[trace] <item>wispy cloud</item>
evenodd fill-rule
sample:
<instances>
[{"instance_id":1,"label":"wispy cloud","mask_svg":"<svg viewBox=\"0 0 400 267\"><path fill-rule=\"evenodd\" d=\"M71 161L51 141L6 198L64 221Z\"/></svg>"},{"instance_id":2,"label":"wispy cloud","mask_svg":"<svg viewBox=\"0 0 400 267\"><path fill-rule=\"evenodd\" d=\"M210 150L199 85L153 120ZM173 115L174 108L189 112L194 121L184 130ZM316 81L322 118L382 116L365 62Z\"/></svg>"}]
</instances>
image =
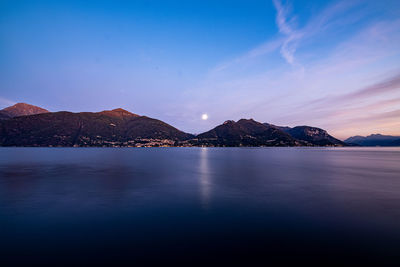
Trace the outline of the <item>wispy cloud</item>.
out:
<instances>
[{"instance_id":1,"label":"wispy cloud","mask_svg":"<svg viewBox=\"0 0 400 267\"><path fill-rule=\"evenodd\" d=\"M229 61L221 63L216 66L210 71L209 75L213 75L221 72L233 66L237 66L237 65L248 61L255 58L267 55L277 50L283 44L284 40L280 38L275 38L277 39L270 40L254 48L240 56L233 59Z\"/></svg>"},{"instance_id":2,"label":"wispy cloud","mask_svg":"<svg viewBox=\"0 0 400 267\"><path fill-rule=\"evenodd\" d=\"M339 14L343 14L360 3L357 1L342 1L336 2L330 5L308 21L308 23L303 27L296 27L297 16L293 14L291 4L287 2L285 4L279 0L273 0L273 2L277 12L276 17L276 22L279 32L285 36L285 39L282 44L280 51L283 58L292 66L301 66L301 63L297 61L295 54L301 41L311 38L321 32L329 30L329 28L342 24L354 22L360 18L362 11L357 11L351 16L338 16Z\"/></svg>"},{"instance_id":3,"label":"wispy cloud","mask_svg":"<svg viewBox=\"0 0 400 267\"><path fill-rule=\"evenodd\" d=\"M294 27L294 23L297 17L290 17L290 12L291 8L290 5L284 5L278 0L273 0L274 5L277 11L276 20L277 25L280 33L285 34L286 38L282 45L280 52L287 62L292 65L295 63L295 59L294 55L296 51L297 47L297 41L302 38L302 33L295 30Z\"/></svg>"},{"instance_id":4,"label":"wispy cloud","mask_svg":"<svg viewBox=\"0 0 400 267\"><path fill-rule=\"evenodd\" d=\"M396 75L385 80L367 87L352 93L350 93L341 97L341 101L342 100L349 98L368 97L375 96L375 95L387 93L395 91L400 92L400 73L396 74Z\"/></svg>"},{"instance_id":5,"label":"wispy cloud","mask_svg":"<svg viewBox=\"0 0 400 267\"><path fill-rule=\"evenodd\" d=\"M316 99L309 102L307 104L308 109L313 109L332 106L336 106L339 102L342 106L348 103L352 103L373 97L377 97L388 93L395 92L400 92L400 73L398 73L393 76L391 76L383 80L351 92L335 96L328 96Z\"/></svg>"},{"instance_id":6,"label":"wispy cloud","mask_svg":"<svg viewBox=\"0 0 400 267\"><path fill-rule=\"evenodd\" d=\"M342 1L336 2L328 6L309 20L304 27L300 28L296 27L297 16L291 15L292 8L290 4L284 4L279 0L272 0L277 11L276 22L279 33L284 36L275 35L263 43L235 58L218 64L208 72L212 76L224 71L230 71L229 68L233 68L239 65L248 65L249 62L258 58L268 56L278 50L286 62L293 66L302 66L295 57L297 49L301 42L312 38L322 32L327 31L331 28L340 25L357 21L360 17L362 12L358 10L358 15L353 14L350 16L343 17L342 14L357 6L358 1Z\"/></svg>"}]
</instances>

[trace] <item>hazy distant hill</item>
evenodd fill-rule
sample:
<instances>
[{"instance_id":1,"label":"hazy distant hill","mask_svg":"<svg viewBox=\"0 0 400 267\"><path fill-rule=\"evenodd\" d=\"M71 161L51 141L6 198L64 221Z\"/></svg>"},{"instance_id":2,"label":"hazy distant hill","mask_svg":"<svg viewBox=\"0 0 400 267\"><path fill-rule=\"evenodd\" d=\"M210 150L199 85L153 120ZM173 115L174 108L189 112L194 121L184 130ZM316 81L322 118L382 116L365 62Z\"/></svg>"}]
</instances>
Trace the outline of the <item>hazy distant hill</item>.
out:
<instances>
[{"instance_id":1,"label":"hazy distant hill","mask_svg":"<svg viewBox=\"0 0 400 267\"><path fill-rule=\"evenodd\" d=\"M144 145L153 146L174 145L176 141L180 141L192 138L194 136L183 132L161 121L144 116L139 116L122 109L116 109L111 111L105 111L96 113L86 112L79 113L63 112L47 113L28 116L18 117L6 120L0 121L0 145L5 146L116 146L140 146Z\"/></svg>"},{"instance_id":2,"label":"hazy distant hill","mask_svg":"<svg viewBox=\"0 0 400 267\"><path fill-rule=\"evenodd\" d=\"M377 134L373 134L365 137L363 136L354 136L349 138L344 141L347 143L352 144L356 144L362 146L400 146L400 136L393 136Z\"/></svg>"},{"instance_id":3,"label":"hazy distant hill","mask_svg":"<svg viewBox=\"0 0 400 267\"><path fill-rule=\"evenodd\" d=\"M49 111L45 109L32 105L24 103L18 103L14 105L0 110L0 119L6 119L15 117L20 116L32 115L44 113L48 113Z\"/></svg>"},{"instance_id":4,"label":"hazy distant hill","mask_svg":"<svg viewBox=\"0 0 400 267\"><path fill-rule=\"evenodd\" d=\"M242 119L236 122L231 120L224 123L207 132L201 134L197 136L199 146L200 145L225 146L296 146L305 145L303 142L296 140L286 133L274 127L270 127L259 122L257 122L251 119Z\"/></svg>"}]
</instances>

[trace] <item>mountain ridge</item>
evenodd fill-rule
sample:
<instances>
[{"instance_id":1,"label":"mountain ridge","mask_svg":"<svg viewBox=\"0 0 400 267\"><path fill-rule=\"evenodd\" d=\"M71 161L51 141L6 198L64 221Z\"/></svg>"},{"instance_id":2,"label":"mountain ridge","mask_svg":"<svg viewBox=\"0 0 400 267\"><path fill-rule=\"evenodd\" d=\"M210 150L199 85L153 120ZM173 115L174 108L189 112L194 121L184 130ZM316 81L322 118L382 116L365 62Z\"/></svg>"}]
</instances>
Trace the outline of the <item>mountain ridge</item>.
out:
<instances>
[{"instance_id":1,"label":"mountain ridge","mask_svg":"<svg viewBox=\"0 0 400 267\"><path fill-rule=\"evenodd\" d=\"M347 138L344 142L348 143L349 144L354 144L362 146L400 146L400 136L396 136L377 134L370 134L372 135L364 136L359 136L361 135L354 136Z\"/></svg>"},{"instance_id":2,"label":"mountain ridge","mask_svg":"<svg viewBox=\"0 0 400 267\"><path fill-rule=\"evenodd\" d=\"M66 111L52 112L42 108L23 103L19 103L3 110L9 111L11 107L19 112L17 117L17 112L11 113L0 113L10 117L0 120L0 146L129 146L139 147L144 146L217 146L225 147L234 146L344 146L348 144L335 138L322 129L316 127L306 126L286 127L265 123L258 122L253 119L228 120L210 130L197 135L186 133L160 120L136 114L121 108L96 112L70 112ZM22 113L29 115L20 115Z\"/></svg>"},{"instance_id":3,"label":"mountain ridge","mask_svg":"<svg viewBox=\"0 0 400 267\"><path fill-rule=\"evenodd\" d=\"M212 129L196 136L199 145L214 146L297 146L304 145L280 130L273 127L269 127L252 119L241 119L236 122L231 120L225 121L223 124L219 125Z\"/></svg>"},{"instance_id":4,"label":"mountain ridge","mask_svg":"<svg viewBox=\"0 0 400 267\"><path fill-rule=\"evenodd\" d=\"M76 113L64 111L39 114L29 116L17 117L6 120L0 121L0 145L5 146L143 146L173 146L178 141L182 141L193 137L193 135L185 133L162 121L144 116L140 116L135 114L117 109L116 110L97 112L84 112Z\"/></svg>"}]
</instances>

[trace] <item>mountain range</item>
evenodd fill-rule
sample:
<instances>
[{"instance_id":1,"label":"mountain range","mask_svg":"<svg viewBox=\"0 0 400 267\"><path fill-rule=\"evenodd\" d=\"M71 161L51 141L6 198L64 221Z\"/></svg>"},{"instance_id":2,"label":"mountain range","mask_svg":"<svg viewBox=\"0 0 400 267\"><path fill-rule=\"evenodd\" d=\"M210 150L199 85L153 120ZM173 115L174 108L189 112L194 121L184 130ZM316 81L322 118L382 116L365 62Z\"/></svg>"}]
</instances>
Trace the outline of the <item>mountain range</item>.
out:
<instances>
[{"instance_id":1,"label":"mountain range","mask_svg":"<svg viewBox=\"0 0 400 267\"><path fill-rule=\"evenodd\" d=\"M400 136L393 136L377 134L373 134L365 137L363 136L354 136L349 138L345 140L346 143L359 145L362 146L400 146Z\"/></svg>"},{"instance_id":2,"label":"mountain range","mask_svg":"<svg viewBox=\"0 0 400 267\"><path fill-rule=\"evenodd\" d=\"M248 146L344 146L348 144L331 136L323 129L308 126L284 127L256 121L252 119L242 119L237 122L230 120L206 132L196 135L186 133L162 121L152 118L135 114L120 108L99 112L82 112L76 113L64 111L56 112L50 112L46 109L23 103L19 103L13 106L0 110L0 146L39 146L44 147L53 146L70 147L68 146L89 147L94 146L119 147L123 146L132 147L189 146L210 146L225 147Z\"/></svg>"},{"instance_id":3,"label":"mountain range","mask_svg":"<svg viewBox=\"0 0 400 267\"><path fill-rule=\"evenodd\" d=\"M195 136L183 132L161 121L144 116L140 116L121 109L114 109L114 110L98 112L97 113L87 112L75 113L63 111L59 112L50 112L19 116L0 121L0 145L3 146L139 146L142 144L150 146L175 145L177 141L181 141L189 139Z\"/></svg>"}]
</instances>

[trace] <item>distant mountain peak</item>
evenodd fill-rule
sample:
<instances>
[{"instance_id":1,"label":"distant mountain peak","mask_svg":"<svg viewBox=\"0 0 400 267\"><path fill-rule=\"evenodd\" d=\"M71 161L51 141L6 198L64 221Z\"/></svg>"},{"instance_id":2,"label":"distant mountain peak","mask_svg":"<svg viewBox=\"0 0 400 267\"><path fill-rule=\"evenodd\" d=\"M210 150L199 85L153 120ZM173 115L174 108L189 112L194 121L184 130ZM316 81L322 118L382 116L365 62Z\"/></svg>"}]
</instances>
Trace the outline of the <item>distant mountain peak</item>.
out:
<instances>
[{"instance_id":1,"label":"distant mountain peak","mask_svg":"<svg viewBox=\"0 0 400 267\"><path fill-rule=\"evenodd\" d=\"M0 114L4 117L8 117L10 118L14 117L32 115L44 113L48 113L49 111L40 107L25 103L18 103L14 105L0 110Z\"/></svg>"},{"instance_id":2,"label":"distant mountain peak","mask_svg":"<svg viewBox=\"0 0 400 267\"><path fill-rule=\"evenodd\" d=\"M30 108L39 110L47 112L49 112L49 111L40 107L33 105L21 102L19 103L17 103L9 107L2 109L5 110L9 110L22 109L26 109Z\"/></svg>"},{"instance_id":3,"label":"distant mountain peak","mask_svg":"<svg viewBox=\"0 0 400 267\"><path fill-rule=\"evenodd\" d=\"M120 108L115 108L117 109L107 110L100 112L100 113L111 116L121 117L125 116L134 117L139 117L139 115L132 113L124 109Z\"/></svg>"},{"instance_id":4,"label":"distant mountain peak","mask_svg":"<svg viewBox=\"0 0 400 267\"><path fill-rule=\"evenodd\" d=\"M130 112L124 109L120 108L118 108L110 110L114 112L119 112L130 113Z\"/></svg>"}]
</instances>

